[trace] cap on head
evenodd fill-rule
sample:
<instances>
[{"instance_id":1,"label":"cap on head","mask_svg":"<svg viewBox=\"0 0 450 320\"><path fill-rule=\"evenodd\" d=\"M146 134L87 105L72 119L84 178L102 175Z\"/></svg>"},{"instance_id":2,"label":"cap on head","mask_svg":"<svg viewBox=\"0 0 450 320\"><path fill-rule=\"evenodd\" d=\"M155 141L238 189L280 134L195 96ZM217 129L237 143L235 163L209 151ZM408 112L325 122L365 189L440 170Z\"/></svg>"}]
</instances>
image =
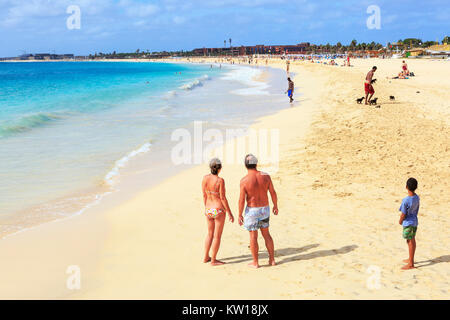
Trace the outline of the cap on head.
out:
<instances>
[{"instance_id":1,"label":"cap on head","mask_svg":"<svg viewBox=\"0 0 450 320\"><path fill-rule=\"evenodd\" d=\"M211 170L211 174L216 175L217 175L221 168L222 168L222 164L219 158L214 158L210 160L209 166Z\"/></svg>"},{"instance_id":2,"label":"cap on head","mask_svg":"<svg viewBox=\"0 0 450 320\"><path fill-rule=\"evenodd\" d=\"M248 154L245 158L245 165L247 169L256 169L258 161L258 159L252 154Z\"/></svg>"}]
</instances>

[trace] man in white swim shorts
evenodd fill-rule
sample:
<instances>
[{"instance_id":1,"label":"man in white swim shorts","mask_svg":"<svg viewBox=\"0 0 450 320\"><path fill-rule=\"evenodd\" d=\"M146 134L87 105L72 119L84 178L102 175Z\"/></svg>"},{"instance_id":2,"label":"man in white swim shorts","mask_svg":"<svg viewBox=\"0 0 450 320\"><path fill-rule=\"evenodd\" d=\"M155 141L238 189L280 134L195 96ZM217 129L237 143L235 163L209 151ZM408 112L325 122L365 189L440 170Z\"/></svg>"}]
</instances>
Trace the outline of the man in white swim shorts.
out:
<instances>
[{"instance_id":1,"label":"man in white swim shorts","mask_svg":"<svg viewBox=\"0 0 450 320\"><path fill-rule=\"evenodd\" d=\"M245 163L248 173L241 181L240 186L239 211L239 224L244 226L250 234L250 247L253 259L249 266L255 268L259 268L258 255L259 248L258 243L258 230L260 230L265 242L269 255L269 265L275 266L274 251L274 243L269 231L270 209L268 195L269 191L273 204L273 214L278 215L277 196L271 179L269 175L257 170L257 159L254 155L250 154L245 157ZM245 215L243 215L245 203L247 201L247 206L245 209Z\"/></svg>"}]
</instances>

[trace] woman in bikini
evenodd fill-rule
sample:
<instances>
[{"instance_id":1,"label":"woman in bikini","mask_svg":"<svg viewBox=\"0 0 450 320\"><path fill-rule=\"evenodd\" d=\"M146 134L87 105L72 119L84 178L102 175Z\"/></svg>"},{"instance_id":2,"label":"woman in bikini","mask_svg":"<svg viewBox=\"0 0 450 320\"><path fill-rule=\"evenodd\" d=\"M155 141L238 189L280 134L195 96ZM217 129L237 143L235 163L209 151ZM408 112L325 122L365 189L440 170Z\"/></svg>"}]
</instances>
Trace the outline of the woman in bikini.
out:
<instances>
[{"instance_id":1,"label":"woman in bikini","mask_svg":"<svg viewBox=\"0 0 450 320\"><path fill-rule=\"evenodd\" d=\"M205 252L204 263L211 262L212 267L213 266L223 265L224 263L216 259L219 248L225 221L225 216L228 212L229 220L234 223L234 218L229 207L225 193L225 184L224 180L218 176L222 167L220 160L215 158L210 161L210 166L211 174L204 176L202 183L202 188L205 207L205 212L208 228L208 232L205 243ZM209 253L212 247L212 253L210 257Z\"/></svg>"}]
</instances>

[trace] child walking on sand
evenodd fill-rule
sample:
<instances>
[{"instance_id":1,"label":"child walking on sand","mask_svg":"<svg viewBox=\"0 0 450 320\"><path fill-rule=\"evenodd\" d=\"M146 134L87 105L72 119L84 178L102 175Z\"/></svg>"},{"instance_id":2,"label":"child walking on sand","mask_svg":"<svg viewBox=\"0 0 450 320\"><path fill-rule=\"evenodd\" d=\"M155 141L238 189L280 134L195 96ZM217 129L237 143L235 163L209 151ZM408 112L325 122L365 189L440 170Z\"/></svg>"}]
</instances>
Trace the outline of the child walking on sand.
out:
<instances>
[{"instance_id":1,"label":"child walking on sand","mask_svg":"<svg viewBox=\"0 0 450 320\"><path fill-rule=\"evenodd\" d=\"M417 188L418 184L417 180L414 178L409 178L406 183L406 187L408 194L408 196L402 200L402 203L399 210L401 214L399 222L403 227L403 236L406 240L408 245L409 251L409 258L405 260L406 265L402 267L402 270L407 270L415 268L414 265L414 258L416 247L415 235L416 235L418 223L418 219L417 217L419 209L420 203L420 197L414 192Z\"/></svg>"}]
</instances>

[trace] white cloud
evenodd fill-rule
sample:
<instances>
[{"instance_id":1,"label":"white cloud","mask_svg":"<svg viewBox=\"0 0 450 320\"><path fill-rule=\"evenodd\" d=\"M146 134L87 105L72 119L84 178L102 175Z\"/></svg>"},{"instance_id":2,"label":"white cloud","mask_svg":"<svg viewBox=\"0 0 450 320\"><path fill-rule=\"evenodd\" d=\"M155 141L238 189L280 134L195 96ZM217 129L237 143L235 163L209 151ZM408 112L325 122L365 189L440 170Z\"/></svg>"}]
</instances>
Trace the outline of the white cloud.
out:
<instances>
[{"instance_id":1,"label":"white cloud","mask_svg":"<svg viewBox=\"0 0 450 320\"><path fill-rule=\"evenodd\" d=\"M398 15L393 14L395 15L391 15L385 16L387 17L382 16L382 23L384 23L388 24L394 22L396 19L397 21Z\"/></svg>"},{"instance_id":2,"label":"white cloud","mask_svg":"<svg viewBox=\"0 0 450 320\"><path fill-rule=\"evenodd\" d=\"M173 17L173 22L176 24L181 24L185 23L187 19L184 17L177 16Z\"/></svg>"},{"instance_id":3,"label":"white cloud","mask_svg":"<svg viewBox=\"0 0 450 320\"><path fill-rule=\"evenodd\" d=\"M106 9L114 4L113 0L0 0L0 8L3 8L0 12L0 24L4 26L15 26L20 24L24 24L28 21L35 23L34 19L50 18L59 16L63 17L67 16L66 10L69 5L77 5L81 7L82 14L91 15L97 14L102 12Z\"/></svg>"},{"instance_id":4,"label":"white cloud","mask_svg":"<svg viewBox=\"0 0 450 320\"><path fill-rule=\"evenodd\" d=\"M130 17L136 17L141 18L150 16L156 14L160 10L158 6L154 4L146 4L140 3L130 0L122 0L119 2L119 6L126 9L125 10L126 14Z\"/></svg>"}]
</instances>

